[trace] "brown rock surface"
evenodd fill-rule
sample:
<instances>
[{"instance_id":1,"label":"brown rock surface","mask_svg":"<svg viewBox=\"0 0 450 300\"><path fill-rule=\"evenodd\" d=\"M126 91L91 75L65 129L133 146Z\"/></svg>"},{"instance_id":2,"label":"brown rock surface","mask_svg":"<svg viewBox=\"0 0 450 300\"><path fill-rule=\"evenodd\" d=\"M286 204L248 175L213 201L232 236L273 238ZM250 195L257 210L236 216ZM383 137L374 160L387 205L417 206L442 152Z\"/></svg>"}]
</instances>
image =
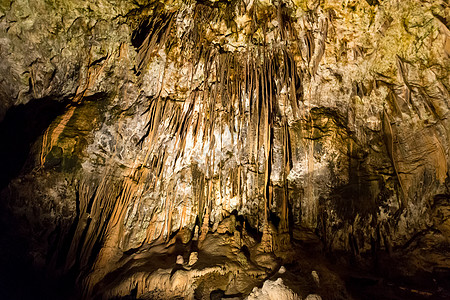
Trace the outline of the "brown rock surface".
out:
<instances>
[{"instance_id":1,"label":"brown rock surface","mask_svg":"<svg viewBox=\"0 0 450 300\"><path fill-rule=\"evenodd\" d=\"M5 274L21 273L18 269L33 270L24 280L32 281L43 270L45 282L60 277L72 288L65 291L79 297L123 297L135 293L135 297L207 297L216 289L247 296L254 286L270 276L282 262L294 263L298 245L340 257L365 270L375 268L389 278L423 276L434 279L435 285L424 291L438 297L449 288L442 279L450 273L449 174L450 128L449 31L450 9L446 1L333 1L200 0L196 1L38 1L0 0L0 192L1 261ZM187 262L192 251L198 252L198 261L189 269L177 270L149 260L167 260L181 254ZM15 291L5 296L28 296L27 291ZM20 290L17 282L7 289ZM193 239L198 227L198 242Z\"/></svg>"}]
</instances>

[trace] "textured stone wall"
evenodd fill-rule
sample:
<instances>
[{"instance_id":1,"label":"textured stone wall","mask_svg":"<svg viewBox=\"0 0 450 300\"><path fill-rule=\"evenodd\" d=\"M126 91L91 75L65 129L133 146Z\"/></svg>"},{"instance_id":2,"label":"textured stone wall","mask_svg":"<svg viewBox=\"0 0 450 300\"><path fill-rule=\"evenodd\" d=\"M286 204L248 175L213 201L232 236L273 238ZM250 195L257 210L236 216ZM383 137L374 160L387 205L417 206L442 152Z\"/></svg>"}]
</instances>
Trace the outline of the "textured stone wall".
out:
<instances>
[{"instance_id":1,"label":"textured stone wall","mask_svg":"<svg viewBox=\"0 0 450 300\"><path fill-rule=\"evenodd\" d=\"M28 107L43 100L61 104L62 110L36 136L22 171L2 192L2 203L12 214L3 220L26 218L26 223L17 222L29 240L36 265L52 265L63 273L74 267L86 271L93 267L92 284L109 271L106 265L120 253L157 241L168 241L175 234L189 241L197 224L201 235L216 230L220 221L234 211L245 217L249 226L273 234L290 233L293 238L310 229L320 237L329 250L343 250L358 255L372 251L400 249L419 252L420 259L448 267L437 249L449 243L449 101L450 9L444 1L106 1L13 1L0 2L0 118L6 121L13 107ZM269 250L282 248L276 240ZM424 259L420 250L434 253ZM415 243L422 243L422 250L414 248ZM14 152L3 145L4 153ZM45 105L39 113L48 114ZM422 269L430 266L418 261Z\"/></svg>"}]
</instances>

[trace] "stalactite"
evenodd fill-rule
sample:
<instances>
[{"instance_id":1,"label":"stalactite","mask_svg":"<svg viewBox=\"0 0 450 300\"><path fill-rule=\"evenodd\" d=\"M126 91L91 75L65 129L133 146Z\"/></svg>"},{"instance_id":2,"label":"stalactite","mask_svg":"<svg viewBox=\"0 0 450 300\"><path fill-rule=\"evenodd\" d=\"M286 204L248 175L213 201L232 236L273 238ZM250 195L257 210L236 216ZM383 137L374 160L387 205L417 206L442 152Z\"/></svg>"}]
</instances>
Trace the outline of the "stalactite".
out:
<instances>
[{"instance_id":1,"label":"stalactite","mask_svg":"<svg viewBox=\"0 0 450 300\"><path fill-rule=\"evenodd\" d=\"M154 53L158 51L161 47L165 45L173 24L175 15L173 13L168 15L156 15L150 22L150 27L144 40L138 48L137 63L139 70L143 70L149 62L150 59Z\"/></svg>"},{"instance_id":2,"label":"stalactite","mask_svg":"<svg viewBox=\"0 0 450 300\"><path fill-rule=\"evenodd\" d=\"M289 220L288 218L289 214L288 212L289 208L288 204L289 198L289 185L287 177L291 169L291 163L292 165L291 156L291 148L288 124L285 118L283 123L284 123L282 135L283 145L283 165L284 169L282 174L283 178L282 177L284 191L283 196L281 208L281 212L280 231L284 232L289 229Z\"/></svg>"},{"instance_id":3,"label":"stalactite","mask_svg":"<svg viewBox=\"0 0 450 300\"><path fill-rule=\"evenodd\" d=\"M280 221L278 234L286 234L289 230L289 184L287 177L291 169L292 161L289 126L289 119L297 120L301 117L313 122L304 111L303 98L302 73L295 59L297 49L286 42L273 44L267 40L267 22L256 19L256 9L252 8L254 34L260 26L262 33L261 41L242 50L234 52L226 51L219 44L213 45L207 39L206 20L217 17L215 8L198 4L194 8L194 21L192 29L181 42L182 52L181 63L189 63L189 91L185 99L174 99L169 96L162 97L169 66L165 60L158 93L148 99L145 131L137 144L142 152L143 158L136 157L135 163L116 194L107 192L101 184L97 189L95 204L103 199L104 207L94 210L96 221L86 226L86 211L82 211L74 245L83 243L78 236L86 230L88 238L83 257L88 257L95 243L102 243L104 249L97 255L96 266L106 265L109 257L113 256L113 245L121 242L125 216L130 202L141 198L144 192L160 190L164 202L153 208L142 245L160 242L168 242L172 236L175 218L182 218L176 230L182 230L185 225L189 226L186 207L190 197L178 198L173 170L185 169L187 146L191 152L198 147L204 158L204 166L192 178L193 190L192 201L198 205L192 211L197 214L200 228L199 245L200 249L210 229L211 222L218 222L214 197L220 197L223 202L222 210L231 210L231 199L238 198L238 209L242 209L250 197L256 199L256 227L262 231L261 250L267 252L284 249L286 243L281 236L277 237L277 229L271 224L270 213L279 212ZM157 10L148 22L145 37L138 47L137 66L142 73L158 50L168 46L175 37L172 28L176 18L175 13L160 15ZM280 207L275 207L272 176L274 160L274 130L281 128L282 160L281 180L282 196L276 203ZM230 136L231 146L243 150L249 157L236 158L233 174L226 176L223 172L224 139L225 129ZM305 38L308 51L307 61L315 73L324 50L322 44L317 45L312 32L308 31ZM279 23L279 36L283 42L293 34L289 22L284 16L280 3L277 9L277 16ZM312 132L307 135L308 173L314 172ZM203 67L203 79L200 86L194 87L194 78L201 63ZM102 271L89 277L90 287L94 285L109 268L105 267ZM249 170L254 170L257 186L253 187L248 185ZM92 232L96 228L102 228L100 236L95 236ZM283 109L279 108L280 99L285 103ZM322 43L326 42L326 34L322 34ZM313 195L307 194L307 200L312 201ZM312 185L310 173L307 184ZM226 195L229 185L231 189L230 195ZM187 138L192 137L192 143L188 143ZM315 212L306 212L311 216ZM312 188L305 187L312 193Z\"/></svg>"},{"instance_id":4,"label":"stalactite","mask_svg":"<svg viewBox=\"0 0 450 300\"><path fill-rule=\"evenodd\" d=\"M177 280L185 275L189 284L204 273L181 268L179 263L170 273L140 259L157 247L169 262L178 254L207 255L211 241L220 236L231 254L227 259L249 269L263 267L276 271L274 266L258 265L263 260L287 256L292 246L290 239L310 239L316 233L329 250L347 250L359 259L372 248L378 268L381 249L393 256L398 249L422 252L436 233L441 247L448 229L445 221L448 191L448 62L449 37L442 3L397 1L259 1L255 0L121 1L116 6L102 0L86 4L77 0L57 9L47 0L36 6L30 1L12 1L0 16L4 62L0 91L0 98L8 100L0 105L0 132L6 136L0 150L6 150L3 160L15 159L14 147L6 145L18 141L17 162L5 163L15 169L1 181L5 210L0 220L18 219L9 233L31 234L29 248L22 251L40 267L50 261L60 275L76 276L86 298L127 297L132 289L143 298L151 298L147 290L160 284L182 298L195 289ZM426 266L433 274L443 260L435 253L440 262ZM123 282L111 277L128 274ZM38 122L27 121L38 114Z\"/></svg>"},{"instance_id":5,"label":"stalactite","mask_svg":"<svg viewBox=\"0 0 450 300\"><path fill-rule=\"evenodd\" d=\"M401 196L402 200L399 207L403 208L406 206L408 201L406 191L405 191L402 179L399 174L396 156L395 155L395 147L394 149L395 137L392 128L390 118L385 110L383 113L383 125L384 133L386 140L387 149L391 159L393 167L397 177L401 191Z\"/></svg>"}]
</instances>

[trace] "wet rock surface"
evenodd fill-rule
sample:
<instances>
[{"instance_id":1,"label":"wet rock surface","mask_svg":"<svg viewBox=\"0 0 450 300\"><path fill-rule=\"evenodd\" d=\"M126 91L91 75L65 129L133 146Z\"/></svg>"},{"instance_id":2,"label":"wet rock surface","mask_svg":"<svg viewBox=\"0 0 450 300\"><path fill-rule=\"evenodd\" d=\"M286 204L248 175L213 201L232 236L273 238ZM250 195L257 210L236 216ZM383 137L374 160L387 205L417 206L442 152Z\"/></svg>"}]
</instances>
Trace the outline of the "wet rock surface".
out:
<instances>
[{"instance_id":1,"label":"wet rock surface","mask_svg":"<svg viewBox=\"0 0 450 300\"><path fill-rule=\"evenodd\" d=\"M450 9L445 1L117 1L34 1L0 0L0 199L0 257L4 297L14 299L41 293L44 298L169 298L248 297L255 286L264 290L264 281L281 279L293 296L328 299L403 298L447 299L449 292L450 247L449 136ZM31 282L30 290L20 290L23 281ZM277 272L283 264L285 273Z\"/></svg>"}]
</instances>

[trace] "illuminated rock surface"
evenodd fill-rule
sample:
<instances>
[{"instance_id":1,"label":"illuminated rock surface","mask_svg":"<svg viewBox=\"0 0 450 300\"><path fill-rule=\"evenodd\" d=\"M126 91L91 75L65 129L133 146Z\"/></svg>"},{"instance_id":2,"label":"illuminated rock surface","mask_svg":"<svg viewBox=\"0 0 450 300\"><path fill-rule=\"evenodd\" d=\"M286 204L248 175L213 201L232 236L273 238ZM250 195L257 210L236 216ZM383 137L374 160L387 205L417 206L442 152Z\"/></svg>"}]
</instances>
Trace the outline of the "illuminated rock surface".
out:
<instances>
[{"instance_id":1,"label":"illuminated rock surface","mask_svg":"<svg viewBox=\"0 0 450 300\"><path fill-rule=\"evenodd\" d=\"M280 283L292 297L319 296L323 299L412 298L445 299L450 296L449 109L450 8L445 1L394 0L340 1L205 1L77 1L38 1L0 0L0 187L1 191L0 226L0 298L20 299L40 295L45 298L205 299L227 297L252 299L251 290Z\"/></svg>"}]
</instances>

